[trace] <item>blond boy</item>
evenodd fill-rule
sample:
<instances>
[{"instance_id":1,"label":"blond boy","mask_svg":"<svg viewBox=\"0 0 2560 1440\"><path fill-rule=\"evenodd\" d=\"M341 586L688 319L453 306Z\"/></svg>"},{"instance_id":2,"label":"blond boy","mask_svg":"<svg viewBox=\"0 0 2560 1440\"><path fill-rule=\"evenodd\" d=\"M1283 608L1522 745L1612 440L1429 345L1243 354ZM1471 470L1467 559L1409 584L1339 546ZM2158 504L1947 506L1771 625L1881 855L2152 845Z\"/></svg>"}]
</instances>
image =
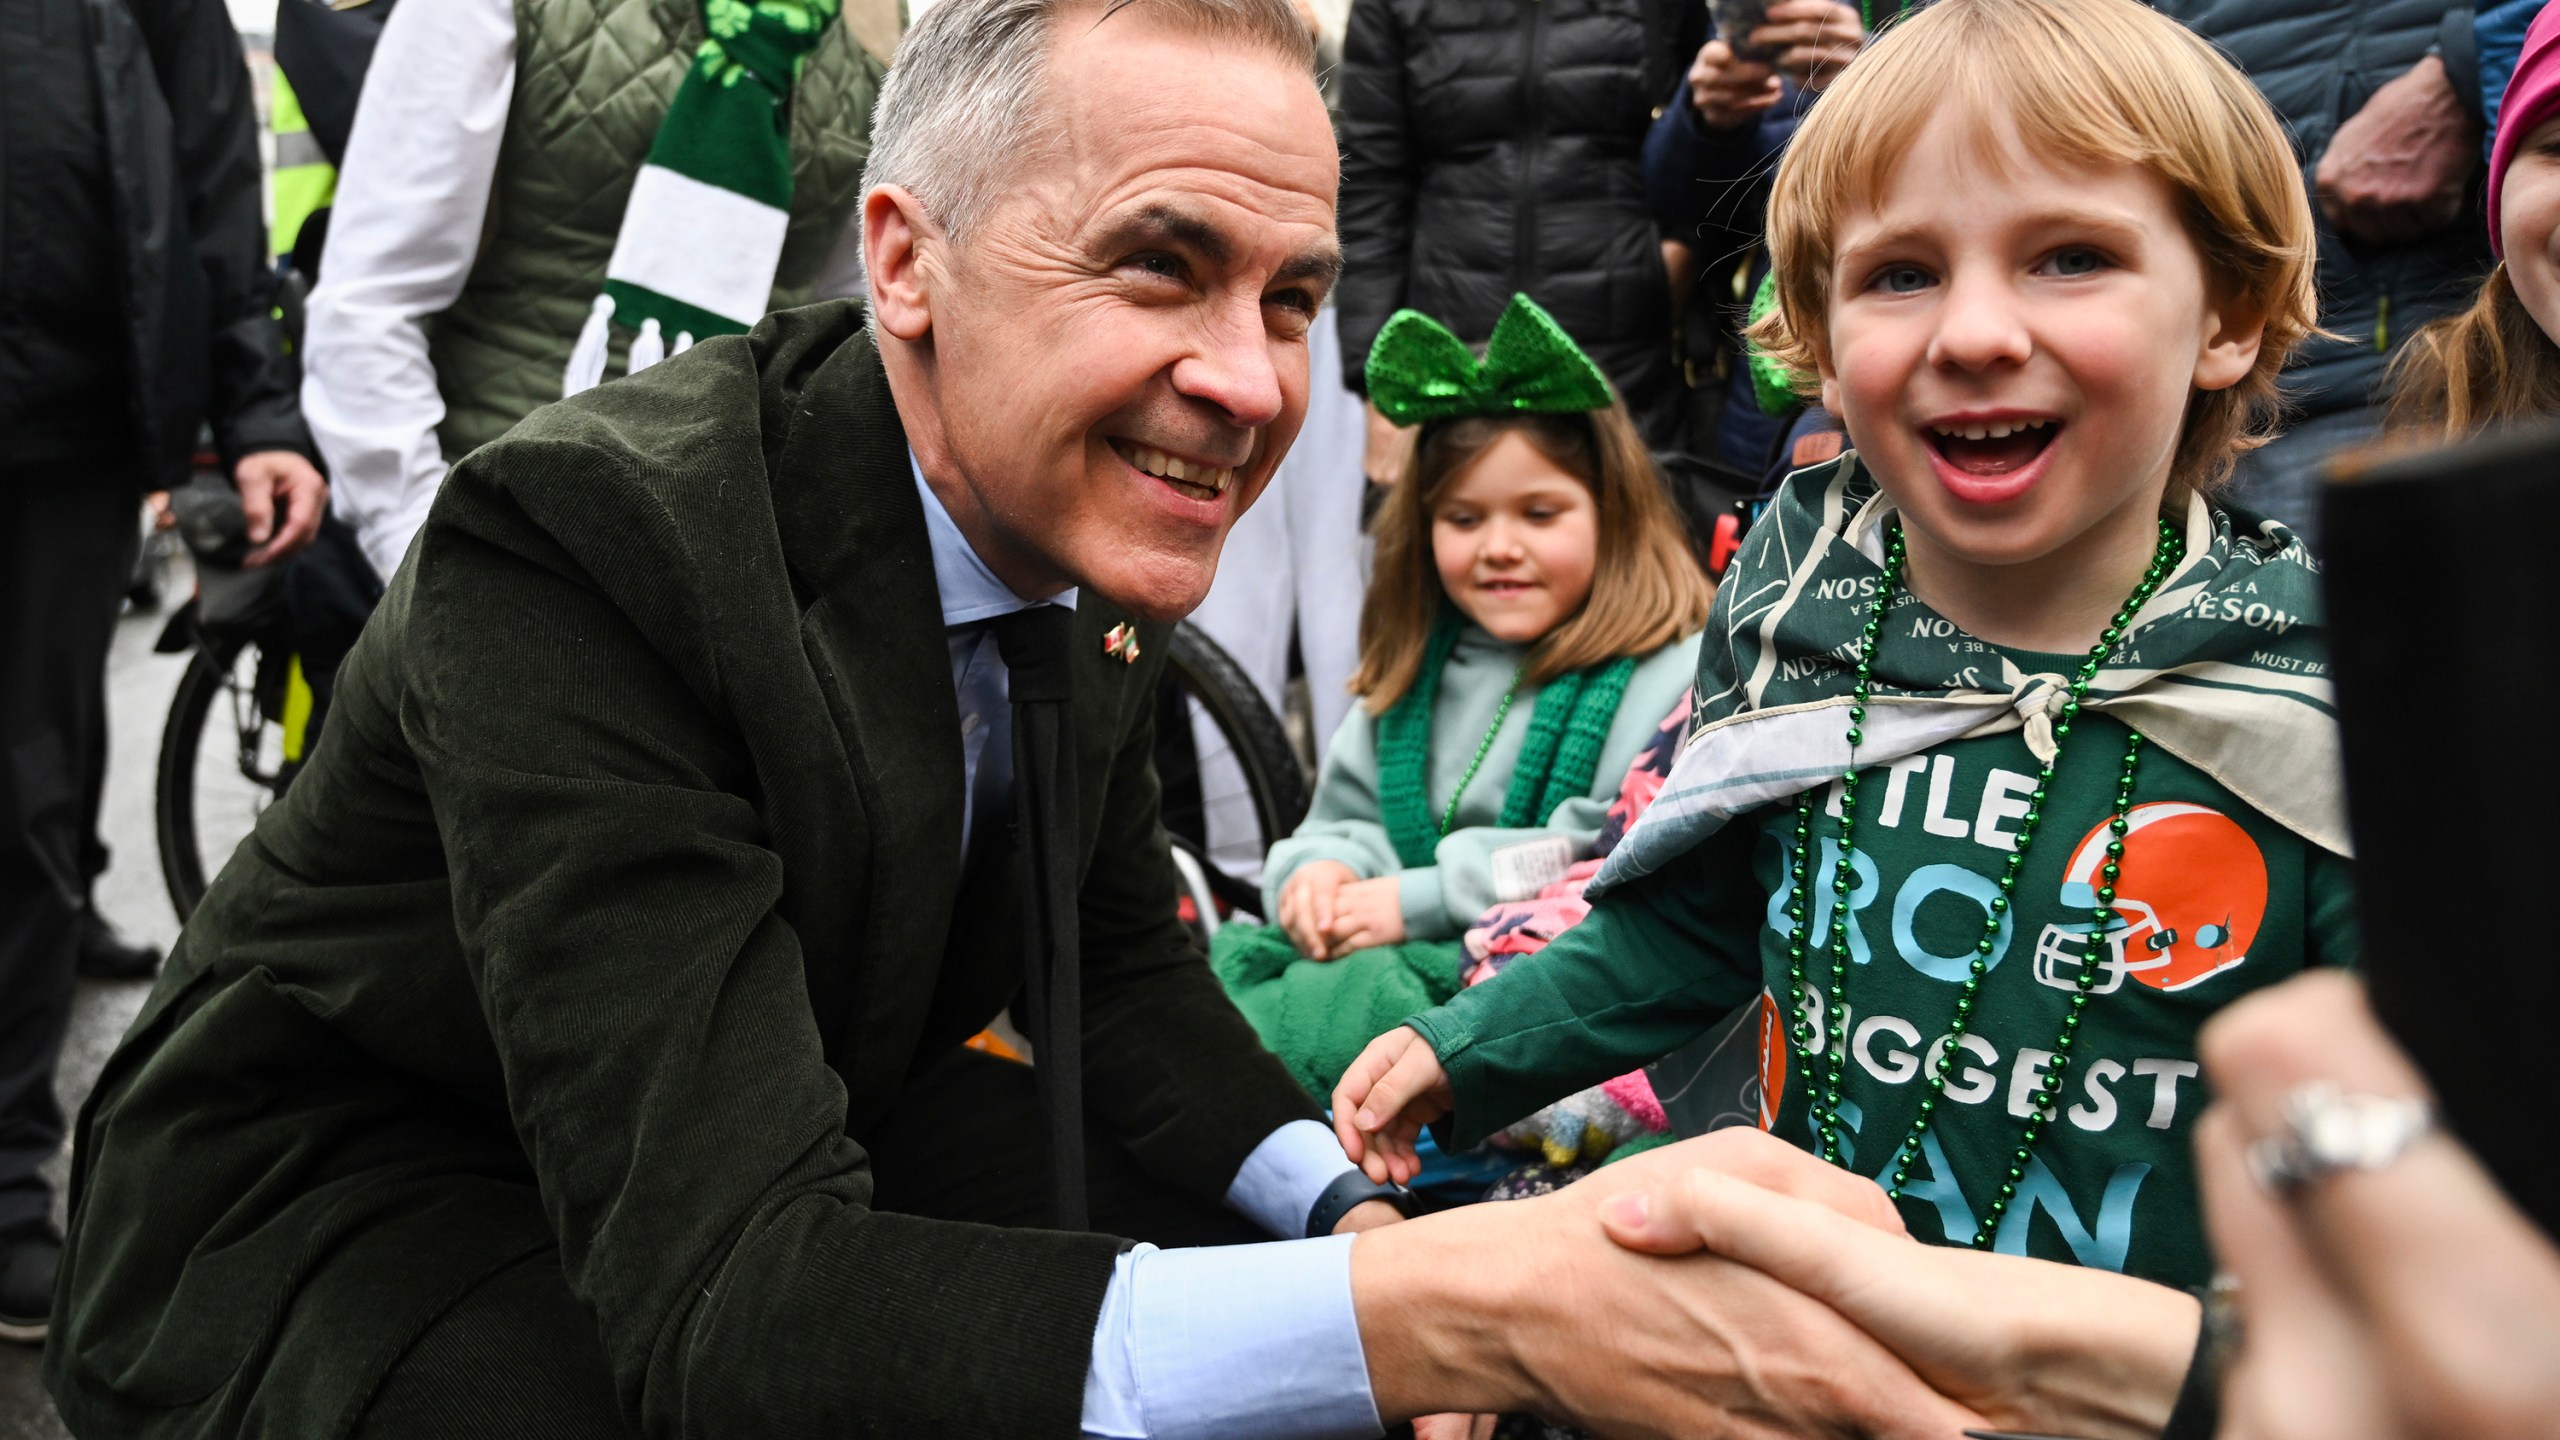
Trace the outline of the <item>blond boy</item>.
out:
<instances>
[{"instance_id":1,"label":"blond boy","mask_svg":"<svg viewBox=\"0 0 2560 1440\"><path fill-rule=\"evenodd\" d=\"M2289 532L2214 499L2236 456L2267 438L2284 357L2313 327L2311 215L2284 132L2248 80L2185 29L2130 0L1940 0L1858 59L1805 122L1776 181L1769 223L1782 304L1761 339L1811 378L1850 432L1853 454L1791 478L1723 585L1701 654L1699 719L1661 800L1609 863L1594 914L1541 956L1372 1042L1335 1093L1336 1128L1372 1174L1407 1174L1418 1126L1449 1113L1463 1143L1550 1099L1676 1049L1739 1008L1758 1009L1761 1127L1885 1184L1917 1237L2087 1264L2187 1285L2209 1274L2190 1161L2200 1023L2242 993L2354 954L2350 887L2315 567Z\"/></svg>"}]
</instances>

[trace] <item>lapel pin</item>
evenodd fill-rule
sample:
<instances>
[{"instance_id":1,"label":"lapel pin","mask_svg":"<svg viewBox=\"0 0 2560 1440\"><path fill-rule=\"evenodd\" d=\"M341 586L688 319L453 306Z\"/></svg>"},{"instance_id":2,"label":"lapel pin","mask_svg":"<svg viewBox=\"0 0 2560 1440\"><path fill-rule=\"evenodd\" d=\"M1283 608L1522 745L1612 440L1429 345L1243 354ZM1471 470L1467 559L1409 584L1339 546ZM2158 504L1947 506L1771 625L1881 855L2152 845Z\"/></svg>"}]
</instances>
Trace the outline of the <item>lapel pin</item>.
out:
<instances>
[{"instance_id":1,"label":"lapel pin","mask_svg":"<svg viewBox=\"0 0 2560 1440\"><path fill-rule=\"evenodd\" d=\"M1127 664L1134 664L1139 660L1141 651L1135 626L1124 622L1113 627L1103 636L1103 650L1106 655L1118 658Z\"/></svg>"}]
</instances>

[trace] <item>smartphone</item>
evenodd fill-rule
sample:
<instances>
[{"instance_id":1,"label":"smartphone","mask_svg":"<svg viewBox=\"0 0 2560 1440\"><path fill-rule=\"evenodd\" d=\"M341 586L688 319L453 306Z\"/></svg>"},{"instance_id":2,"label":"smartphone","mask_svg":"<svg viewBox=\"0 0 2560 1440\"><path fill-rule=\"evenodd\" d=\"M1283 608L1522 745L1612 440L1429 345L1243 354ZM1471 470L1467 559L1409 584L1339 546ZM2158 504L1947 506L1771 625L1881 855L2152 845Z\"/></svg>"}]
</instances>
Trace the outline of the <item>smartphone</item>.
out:
<instances>
[{"instance_id":1,"label":"smartphone","mask_svg":"<svg viewBox=\"0 0 2560 1440\"><path fill-rule=\"evenodd\" d=\"M2552 547L2560 538L2560 425L2419 455L2334 465L2323 496L2324 566L2361 926L2360 962L2376 1013L2434 1085L2444 1120L2546 1232L2560 1236L2560 1149L2550 1143L2549 1021L2560 1009L2560 955L2545 911L2560 873L2560 759L2544 743L2560 710L2560 629L2553 626Z\"/></svg>"},{"instance_id":2,"label":"smartphone","mask_svg":"<svg viewBox=\"0 0 2560 1440\"><path fill-rule=\"evenodd\" d=\"M1739 59L1774 65L1778 52L1775 48L1754 47L1748 41L1752 33L1766 24L1769 0L1707 0L1715 37L1725 40Z\"/></svg>"}]
</instances>

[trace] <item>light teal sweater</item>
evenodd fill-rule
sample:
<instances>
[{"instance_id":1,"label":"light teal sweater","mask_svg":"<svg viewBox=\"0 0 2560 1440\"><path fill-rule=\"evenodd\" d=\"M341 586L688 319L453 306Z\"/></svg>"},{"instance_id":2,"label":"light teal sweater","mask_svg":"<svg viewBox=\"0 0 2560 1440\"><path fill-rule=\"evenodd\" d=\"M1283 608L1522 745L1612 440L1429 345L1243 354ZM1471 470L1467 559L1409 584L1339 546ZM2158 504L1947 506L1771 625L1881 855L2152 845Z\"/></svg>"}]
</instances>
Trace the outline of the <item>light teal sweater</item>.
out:
<instances>
[{"instance_id":1,"label":"light teal sweater","mask_svg":"<svg viewBox=\"0 0 2560 1440\"><path fill-rule=\"evenodd\" d=\"M1694 677L1697 637L1692 634L1643 657L1631 678L1585 797L1565 801L1542 827L1512 829L1495 826L1541 687L1522 686L1481 768L1461 799L1453 829L1439 843L1431 867L1403 868L1380 816L1375 717L1356 705L1334 736L1309 814L1294 834L1271 848L1263 878L1266 913L1275 915L1279 892L1295 869L1315 860L1337 860L1363 879L1396 874L1407 937L1416 940L1453 939L1504 896L1496 891L1493 856L1503 848L1561 834L1577 860L1587 856L1629 766ZM1466 625L1443 673L1432 731L1429 798L1437 816L1470 764L1526 651Z\"/></svg>"}]
</instances>

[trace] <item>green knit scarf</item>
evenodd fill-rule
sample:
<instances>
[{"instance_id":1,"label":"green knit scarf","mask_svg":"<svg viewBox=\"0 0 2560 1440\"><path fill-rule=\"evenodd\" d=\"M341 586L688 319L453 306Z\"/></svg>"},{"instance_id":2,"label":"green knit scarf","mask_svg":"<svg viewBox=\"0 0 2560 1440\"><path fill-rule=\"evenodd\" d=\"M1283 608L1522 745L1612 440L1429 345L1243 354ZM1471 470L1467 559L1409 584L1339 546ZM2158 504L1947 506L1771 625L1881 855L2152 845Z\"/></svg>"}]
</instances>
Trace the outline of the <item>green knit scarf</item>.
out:
<instances>
[{"instance_id":1,"label":"green knit scarf","mask_svg":"<svg viewBox=\"0 0 2560 1440\"><path fill-rule=\"evenodd\" d=\"M1543 687L1520 750L1497 824L1504 829L1543 825L1567 799L1588 795L1611 727L1636 664L1635 657L1622 657L1554 678ZM1377 721L1378 783L1382 817L1402 864L1410 869L1433 865L1442 831L1429 794L1430 753L1439 683L1465 623L1454 606L1443 605L1411 689Z\"/></svg>"}]
</instances>

